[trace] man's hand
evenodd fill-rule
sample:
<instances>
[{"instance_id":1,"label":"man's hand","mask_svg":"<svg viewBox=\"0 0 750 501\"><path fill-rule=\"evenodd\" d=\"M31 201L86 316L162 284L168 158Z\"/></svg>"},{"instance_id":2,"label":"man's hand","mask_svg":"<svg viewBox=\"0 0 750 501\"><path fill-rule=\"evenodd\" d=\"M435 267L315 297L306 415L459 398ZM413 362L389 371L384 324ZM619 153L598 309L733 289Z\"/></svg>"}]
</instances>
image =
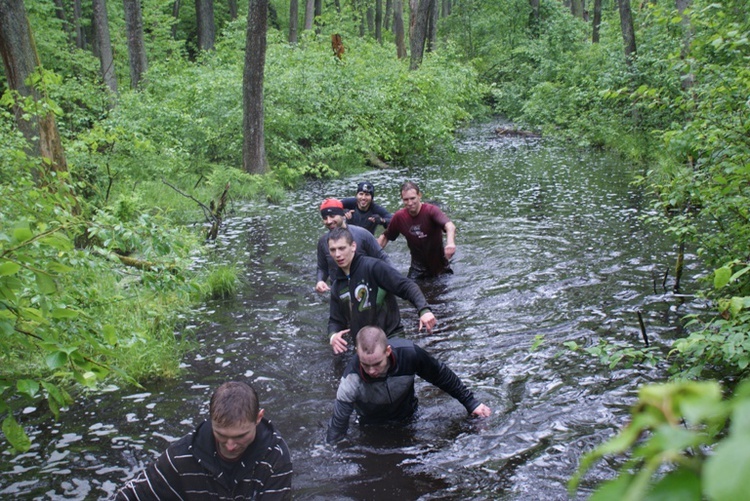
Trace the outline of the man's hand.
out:
<instances>
[{"instance_id":1,"label":"man's hand","mask_svg":"<svg viewBox=\"0 0 750 501\"><path fill-rule=\"evenodd\" d=\"M328 285L325 281L318 281L315 287L315 291L319 293L322 293L330 291L330 287Z\"/></svg>"},{"instance_id":2,"label":"man's hand","mask_svg":"<svg viewBox=\"0 0 750 501\"><path fill-rule=\"evenodd\" d=\"M378 215L374 215L368 218L368 220L378 225L379 225L384 223L384 219L380 216Z\"/></svg>"},{"instance_id":3,"label":"man's hand","mask_svg":"<svg viewBox=\"0 0 750 501\"><path fill-rule=\"evenodd\" d=\"M428 333L432 333L433 329L437 323L437 321L434 315L431 311L427 311L420 316L419 323L419 330L420 332L424 326Z\"/></svg>"},{"instance_id":4,"label":"man's hand","mask_svg":"<svg viewBox=\"0 0 750 501\"><path fill-rule=\"evenodd\" d=\"M475 408L472 412L472 415L480 417L488 417L490 416L492 411L489 407L484 404L481 404Z\"/></svg>"},{"instance_id":5,"label":"man's hand","mask_svg":"<svg viewBox=\"0 0 750 501\"><path fill-rule=\"evenodd\" d=\"M454 255L456 251L456 247L455 244L449 244L445 246L444 251L445 256L447 260L450 260Z\"/></svg>"},{"instance_id":6,"label":"man's hand","mask_svg":"<svg viewBox=\"0 0 750 501\"><path fill-rule=\"evenodd\" d=\"M330 343L333 349L334 354L338 354L346 352L348 344L346 340L342 339L344 335L349 333L351 329L346 329L335 333L331 335L330 339Z\"/></svg>"},{"instance_id":7,"label":"man's hand","mask_svg":"<svg viewBox=\"0 0 750 501\"><path fill-rule=\"evenodd\" d=\"M347 220L348 220L352 219L354 212L353 208L352 210L346 211L345 212L345 216Z\"/></svg>"}]
</instances>

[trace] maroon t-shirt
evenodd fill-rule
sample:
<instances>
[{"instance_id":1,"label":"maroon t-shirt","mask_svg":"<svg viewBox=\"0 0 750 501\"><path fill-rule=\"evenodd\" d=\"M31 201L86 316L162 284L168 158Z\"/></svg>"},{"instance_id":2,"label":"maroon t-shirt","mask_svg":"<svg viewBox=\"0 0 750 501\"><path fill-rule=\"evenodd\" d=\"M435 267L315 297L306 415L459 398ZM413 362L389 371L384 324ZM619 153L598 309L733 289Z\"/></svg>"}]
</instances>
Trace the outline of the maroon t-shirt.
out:
<instances>
[{"instance_id":1,"label":"maroon t-shirt","mask_svg":"<svg viewBox=\"0 0 750 501\"><path fill-rule=\"evenodd\" d=\"M444 226L451 220L437 207L428 203L423 203L417 216L412 217L405 208L398 210L393 216L384 234L388 240L395 240L400 233L405 236L411 253L412 267L422 268L431 275L435 276L444 272L448 264L444 256L443 237Z\"/></svg>"}]
</instances>

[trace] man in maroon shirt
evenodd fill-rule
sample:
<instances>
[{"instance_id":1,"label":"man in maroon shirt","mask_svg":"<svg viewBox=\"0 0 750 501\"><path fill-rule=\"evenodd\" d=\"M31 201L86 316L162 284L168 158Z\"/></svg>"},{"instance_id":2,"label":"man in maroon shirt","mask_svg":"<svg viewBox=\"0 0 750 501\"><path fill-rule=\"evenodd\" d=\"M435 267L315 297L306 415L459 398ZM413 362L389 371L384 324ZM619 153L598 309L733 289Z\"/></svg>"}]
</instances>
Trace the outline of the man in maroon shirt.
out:
<instances>
[{"instance_id":1,"label":"man in maroon shirt","mask_svg":"<svg viewBox=\"0 0 750 501\"><path fill-rule=\"evenodd\" d=\"M400 233L406 238L411 256L411 263L408 274L408 278L415 279L434 277L446 273L453 273L448 263L456 252L455 237L456 227L441 210L434 205L422 202L419 188L414 182L405 182L401 188L401 195L404 207L396 212L384 233L378 238L378 242L384 249L388 241L395 240ZM443 232L446 236L446 242L443 246Z\"/></svg>"}]
</instances>

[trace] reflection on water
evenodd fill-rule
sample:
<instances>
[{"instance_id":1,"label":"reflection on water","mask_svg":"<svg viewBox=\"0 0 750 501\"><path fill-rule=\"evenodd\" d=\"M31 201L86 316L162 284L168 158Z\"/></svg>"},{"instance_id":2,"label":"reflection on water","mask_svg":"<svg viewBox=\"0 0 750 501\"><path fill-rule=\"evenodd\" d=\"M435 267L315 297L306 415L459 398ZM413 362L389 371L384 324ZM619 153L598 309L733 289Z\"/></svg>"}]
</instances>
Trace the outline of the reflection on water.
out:
<instances>
[{"instance_id":1,"label":"reflection on water","mask_svg":"<svg viewBox=\"0 0 750 501\"><path fill-rule=\"evenodd\" d=\"M184 380L157 383L141 391L113 389L88 398L62 416L60 423L39 422L31 408L27 416L34 444L30 452L15 457L6 452L0 458L0 494L3 498L50 499L96 499L110 497L123 482L206 417L210 392L224 380L244 379L255 383L267 415L287 439L295 464L295 499L345 500L386 499L566 499L566 485L582 453L611 436L625 420L638 385L664 377L659 368L607 369L585 354L568 350L562 343L573 341L585 347L603 338L628 346L641 343L635 310L642 310L652 343L664 344L676 334L675 307L661 289L662 274L671 261L671 249L637 218L644 210L640 195L629 187L630 167L598 152L586 152L534 140L494 137L491 124L467 130L441 164L373 172L359 178L311 183L280 205L253 203L236 207L203 265L231 262L245 270L237 297L204 305L194 313L195 324L184 327L195 334L201 347L184 360ZM315 242L323 230L317 208L326 196L350 196L361 178L375 182L378 202L393 211L400 206L398 187L407 178L421 183L426 199L438 200L458 227L454 275L420 283L440 323L435 333L417 332L418 318L411 305L403 304L402 314L408 335L445 362L495 411L487 420L469 420L459 403L427 384L418 382L419 418L404 428L351 426L348 440L335 449L323 443L343 361L332 356L326 334L328 299L314 292ZM410 259L401 238L387 247L396 266L405 274ZM584 498L593 480L613 474L605 463L593 472L580 495Z\"/></svg>"}]
</instances>

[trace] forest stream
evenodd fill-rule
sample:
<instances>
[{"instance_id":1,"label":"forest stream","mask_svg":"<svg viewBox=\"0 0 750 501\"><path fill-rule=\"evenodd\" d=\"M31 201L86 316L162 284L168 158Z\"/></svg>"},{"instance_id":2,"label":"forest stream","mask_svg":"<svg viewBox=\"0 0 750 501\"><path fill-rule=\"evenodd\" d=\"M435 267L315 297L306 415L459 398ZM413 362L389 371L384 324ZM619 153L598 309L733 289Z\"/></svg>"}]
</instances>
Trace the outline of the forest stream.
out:
<instances>
[{"instance_id":1,"label":"forest stream","mask_svg":"<svg viewBox=\"0 0 750 501\"><path fill-rule=\"evenodd\" d=\"M198 341L184 361L181 379L150 384L144 389L107 388L103 393L83 397L57 421L35 420L36 409L28 408L25 420L34 445L26 454L0 456L0 498L5 499L106 499L168 446L207 416L208 398L221 381L236 379L252 382L259 391L262 408L289 444L294 466L294 500L566 500L567 483L585 452L609 438L626 423L639 385L666 379L665 367L610 367L574 346L596 346L602 338L623 346L644 346L637 313L641 311L650 343L665 347L679 332L680 305L671 293L672 275L665 274L676 256L669 239L639 219L648 211L648 200L630 184L636 168L608 154L528 137L500 137L493 122L464 129L439 162L405 169L396 167L333 181L314 181L289 194L284 203L233 202L218 239L198 264L234 263L242 279L236 297L206 303L187 318L180 334ZM399 186L405 179L418 182L426 200L438 202L458 227L454 274L420 284L439 322L434 333L417 332L418 318L411 304L400 303L407 336L449 365L494 413L488 419L471 419L458 401L421 380L416 386L421 405L416 421L404 427L350 427L348 439L334 448L325 444L325 432L342 369L341 357L334 357L327 340L328 297L314 292L316 240L324 231L317 207L324 198L352 196L358 181L368 179L375 183L375 201L393 212L400 207ZM586 476L577 498L586 499L597 482L615 475L617 461L603 461ZM405 274L410 260L403 236L386 248L397 268ZM694 270L687 268L682 286L692 287Z\"/></svg>"}]
</instances>

